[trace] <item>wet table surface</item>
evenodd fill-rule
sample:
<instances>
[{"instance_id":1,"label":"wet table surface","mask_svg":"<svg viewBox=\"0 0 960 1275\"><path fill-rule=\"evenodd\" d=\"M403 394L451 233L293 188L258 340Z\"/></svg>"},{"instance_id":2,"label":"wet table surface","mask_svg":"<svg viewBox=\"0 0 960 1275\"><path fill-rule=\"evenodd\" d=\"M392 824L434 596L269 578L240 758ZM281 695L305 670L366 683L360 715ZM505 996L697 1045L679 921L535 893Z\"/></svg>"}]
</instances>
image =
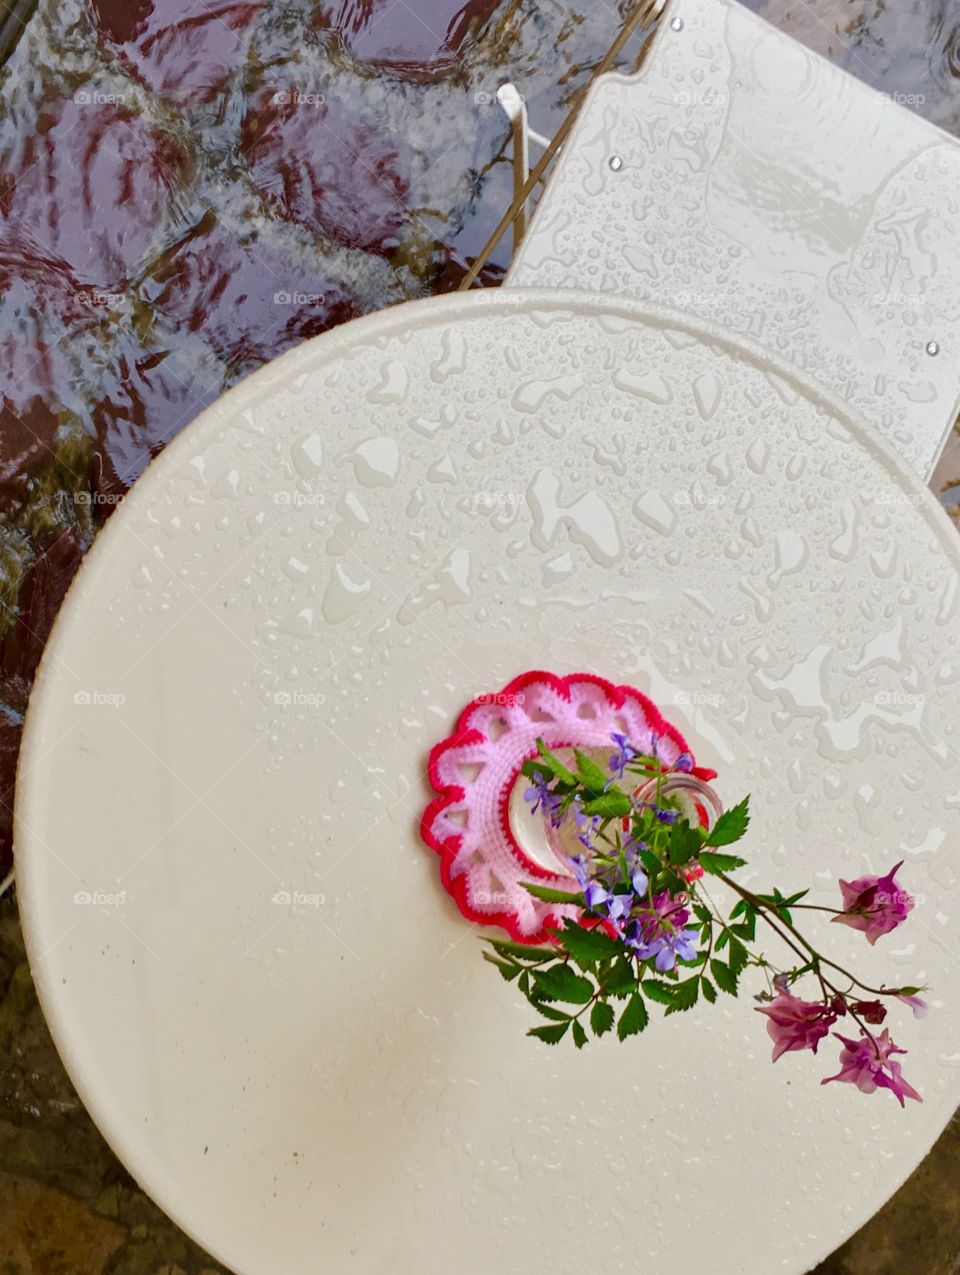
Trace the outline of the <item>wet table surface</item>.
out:
<instances>
[{"instance_id":1,"label":"wet table surface","mask_svg":"<svg viewBox=\"0 0 960 1275\"><path fill-rule=\"evenodd\" d=\"M604 0L157 0L0 0L0 446L0 878L9 865L13 784L21 721L43 644L70 579L98 530L152 456L224 389L293 344L363 312L456 287L511 195L506 121L492 99L502 81L516 82L537 129L550 135L608 47L629 4ZM75 1097L44 1026L30 980L12 890L0 902L0 1270L5 1275L198 1275L219 1270L144 1197L105 1145ZM750 7L860 78L960 136L960 0L750 0ZM868 1226L818 1269L822 1275L942 1275L960 1270L960 1132L955 1121L911 1180ZM955 430L932 485L952 516L960 521L960 435ZM506 239L481 276L496 285L509 260ZM621 65L632 66L643 46L641 33L625 49Z\"/></svg>"}]
</instances>

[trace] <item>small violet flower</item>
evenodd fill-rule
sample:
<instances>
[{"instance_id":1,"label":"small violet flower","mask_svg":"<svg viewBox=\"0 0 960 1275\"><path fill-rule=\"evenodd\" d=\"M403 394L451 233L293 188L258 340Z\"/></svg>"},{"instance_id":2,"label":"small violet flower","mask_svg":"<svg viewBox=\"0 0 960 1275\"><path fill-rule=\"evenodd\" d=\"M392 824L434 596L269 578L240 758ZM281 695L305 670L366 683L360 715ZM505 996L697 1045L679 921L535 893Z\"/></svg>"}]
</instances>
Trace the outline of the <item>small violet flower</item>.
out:
<instances>
[{"instance_id":1,"label":"small violet flower","mask_svg":"<svg viewBox=\"0 0 960 1275\"><path fill-rule=\"evenodd\" d=\"M617 751L609 757L608 767L613 774L614 779L619 780L623 779L626 766L639 755L637 751L630 743L626 735L618 732L611 733L611 738L617 747Z\"/></svg>"},{"instance_id":2,"label":"small violet flower","mask_svg":"<svg viewBox=\"0 0 960 1275\"><path fill-rule=\"evenodd\" d=\"M916 903L908 893L897 886L895 876L904 861L900 861L885 877L865 875L851 882L839 881L843 899L843 912L832 919L865 933L869 944L874 945L879 937L892 931L904 922Z\"/></svg>"},{"instance_id":3,"label":"small violet flower","mask_svg":"<svg viewBox=\"0 0 960 1275\"><path fill-rule=\"evenodd\" d=\"M921 1095L902 1077L900 1064L892 1059L893 1054L903 1054L908 1051L896 1047L886 1028L879 1037L871 1038L864 1033L855 1041L834 1032L843 1045L840 1056L841 1070L834 1076L823 1078L821 1084L837 1081L855 1084L862 1093L871 1094L880 1086L891 1091L903 1107L905 1096L922 1103Z\"/></svg>"},{"instance_id":4,"label":"small violet flower","mask_svg":"<svg viewBox=\"0 0 960 1275\"><path fill-rule=\"evenodd\" d=\"M782 984L778 984L779 995L767 1006L756 1010L768 1016L767 1031L773 1043L772 1061L776 1061L786 1052L809 1049L816 1053L819 1042L827 1035L837 1016L829 1006L821 1002L806 1002L790 993Z\"/></svg>"},{"instance_id":5,"label":"small violet flower","mask_svg":"<svg viewBox=\"0 0 960 1275\"><path fill-rule=\"evenodd\" d=\"M693 760L692 755L688 752L682 752L676 760L673 766L674 770L685 773L690 773L693 769Z\"/></svg>"},{"instance_id":6,"label":"small violet flower","mask_svg":"<svg viewBox=\"0 0 960 1275\"><path fill-rule=\"evenodd\" d=\"M562 808L562 798L549 790L551 780L538 771L533 777L531 786L524 789L524 799L531 804L533 814L541 811L545 817L549 817L553 826L558 827L564 822L565 814Z\"/></svg>"}]
</instances>

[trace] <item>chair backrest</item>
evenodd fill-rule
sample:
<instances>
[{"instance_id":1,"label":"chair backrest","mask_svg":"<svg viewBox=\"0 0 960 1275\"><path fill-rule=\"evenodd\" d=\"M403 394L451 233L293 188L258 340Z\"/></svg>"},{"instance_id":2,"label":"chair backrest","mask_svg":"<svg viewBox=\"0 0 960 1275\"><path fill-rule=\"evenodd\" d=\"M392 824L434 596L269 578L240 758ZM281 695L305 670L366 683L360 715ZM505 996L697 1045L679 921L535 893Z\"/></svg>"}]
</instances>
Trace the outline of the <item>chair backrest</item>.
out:
<instances>
[{"instance_id":1,"label":"chair backrest","mask_svg":"<svg viewBox=\"0 0 960 1275\"><path fill-rule=\"evenodd\" d=\"M872 422L924 477L929 477L960 406L960 142L799 44L732 0L671 0L639 74L603 76L593 87L508 275L507 285L590 288L665 303L754 338L776 355L818 379Z\"/></svg>"}]
</instances>

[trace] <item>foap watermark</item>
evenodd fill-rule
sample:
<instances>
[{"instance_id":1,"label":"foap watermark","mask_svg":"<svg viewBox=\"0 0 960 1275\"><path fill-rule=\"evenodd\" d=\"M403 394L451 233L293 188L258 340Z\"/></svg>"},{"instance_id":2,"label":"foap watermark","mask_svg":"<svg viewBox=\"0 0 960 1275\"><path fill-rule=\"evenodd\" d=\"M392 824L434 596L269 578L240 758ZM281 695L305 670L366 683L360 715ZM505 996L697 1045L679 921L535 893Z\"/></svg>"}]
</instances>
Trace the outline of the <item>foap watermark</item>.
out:
<instances>
[{"instance_id":1,"label":"foap watermark","mask_svg":"<svg viewBox=\"0 0 960 1275\"><path fill-rule=\"evenodd\" d=\"M523 493L503 491L479 491L471 494L469 498L469 505L472 511L479 513L501 511L507 511L512 512L526 501Z\"/></svg>"},{"instance_id":2,"label":"foap watermark","mask_svg":"<svg viewBox=\"0 0 960 1275\"><path fill-rule=\"evenodd\" d=\"M78 690L73 697L74 705L85 706L98 706L119 707L126 702L126 695L120 692L112 692L96 690Z\"/></svg>"},{"instance_id":3,"label":"foap watermark","mask_svg":"<svg viewBox=\"0 0 960 1275\"><path fill-rule=\"evenodd\" d=\"M874 694L872 702L877 707L912 708L921 707L925 704L926 696L920 693L914 693L901 690L894 690L890 691L879 691Z\"/></svg>"},{"instance_id":4,"label":"foap watermark","mask_svg":"<svg viewBox=\"0 0 960 1275\"><path fill-rule=\"evenodd\" d=\"M320 505L325 504L325 497L319 493L309 493L298 491L279 491L274 493L273 500L276 505L298 507Z\"/></svg>"},{"instance_id":5,"label":"foap watermark","mask_svg":"<svg viewBox=\"0 0 960 1275\"><path fill-rule=\"evenodd\" d=\"M112 507L120 504L124 498L124 493L90 492L77 492L74 497L75 503L79 505L94 506L105 506Z\"/></svg>"},{"instance_id":6,"label":"foap watermark","mask_svg":"<svg viewBox=\"0 0 960 1275\"><path fill-rule=\"evenodd\" d=\"M304 91L297 89L289 89L285 90L279 90L274 93L271 100L274 105L283 105L306 106L315 108L324 106L327 100L324 94L311 91Z\"/></svg>"},{"instance_id":7,"label":"foap watermark","mask_svg":"<svg viewBox=\"0 0 960 1275\"><path fill-rule=\"evenodd\" d=\"M674 493L673 500L678 507L704 509L722 508L727 503L727 496L722 493L716 493L696 495L688 491Z\"/></svg>"},{"instance_id":8,"label":"foap watermark","mask_svg":"<svg viewBox=\"0 0 960 1275\"><path fill-rule=\"evenodd\" d=\"M116 908L124 906L127 901L127 890L111 892L95 889L93 890L79 890L73 894L73 903L78 906L90 906Z\"/></svg>"},{"instance_id":9,"label":"foap watermark","mask_svg":"<svg viewBox=\"0 0 960 1275\"><path fill-rule=\"evenodd\" d=\"M498 707L523 707L526 698L523 692L498 692L500 693L482 694L476 697L474 701L475 705L490 705Z\"/></svg>"},{"instance_id":10,"label":"foap watermark","mask_svg":"<svg viewBox=\"0 0 960 1275\"><path fill-rule=\"evenodd\" d=\"M125 296L122 292L107 291L95 288L81 288L77 294L83 303L91 307L118 308L122 303Z\"/></svg>"},{"instance_id":11,"label":"foap watermark","mask_svg":"<svg viewBox=\"0 0 960 1275\"><path fill-rule=\"evenodd\" d=\"M302 691L278 691L273 694L273 701L275 705L282 707L298 706L314 708L324 707L326 703L326 696L321 693Z\"/></svg>"},{"instance_id":12,"label":"foap watermark","mask_svg":"<svg viewBox=\"0 0 960 1275\"><path fill-rule=\"evenodd\" d=\"M280 290L274 293L273 302L277 305L322 305L326 303L326 297L324 293L309 293L305 292Z\"/></svg>"},{"instance_id":13,"label":"foap watermark","mask_svg":"<svg viewBox=\"0 0 960 1275\"><path fill-rule=\"evenodd\" d=\"M928 499L926 489L915 492L907 492L891 486L871 489L864 489L863 495L870 503L881 506L915 506L923 504Z\"/></svg>"},{"instance_id":14,"label":"foap watermark","mask_svg":"<svg viewBox=\"0 0 960 1275\"><path fill-rule=\"evenodd\" d=\"M927 99L925 94L897 91L878 91L876 96L881 105L892 103L902 107L918 108L924 105Z\"/></svg>"},{"instance_id":15,"label":"foap watermark","mask_svg":"<svg viewBox=\"0 0 960 1275\"><path fill-rule=\"evenodd\" d=\"M494 892L483 890L473 891L472 898L474 904L478 907L491 907L506 908L509 902L509 896L503 891Z\"/></svg>"},{"instance_id":16,"label":"foap watermark","mask_svg":"<svg viewBox=\"0 0 960 1275\"><path fill-rule=\"evenodd\" d=\"M317 910L324 906L326 902L326 896L322 893L283 888L278 890L272 895L271 902L275 905L290 908L309 908Z\"/></svg>"},{"instance_id":17,"label":"foap watermark","mask_svg":"<svg viewBox=\"0 0 960 1275\"><path fill-rule=\"evenodd\" d=\"M98 89L88 88L81 88L75 92L72 99L75 104L83 106L91 105L96 106L122 104L125 100L125 94L121 92L108 93Z\"/></svg>"},{"instance_id":18,"label":"foap watermark","mask_svg":"<svg viewBox=\"0 0 960 1275\"><path fill-rule=\"evenodd\" d=\"M694 691L690 692L679 690L673 698L673 703L683 706L719 708L725 701L726 696L715 692Z\"/></svg>"},{"instance_id":19,"label":"foap watermark","mask_svg":"<svg viewBox=\"0 0 960 1275\"><path fill-rule=\"evenodd\" d=\"M922 307L925 303L924 294L902 291L877 289L872 295L872 300L874 304L908 309Z\"/></svg>"}]
</instances>

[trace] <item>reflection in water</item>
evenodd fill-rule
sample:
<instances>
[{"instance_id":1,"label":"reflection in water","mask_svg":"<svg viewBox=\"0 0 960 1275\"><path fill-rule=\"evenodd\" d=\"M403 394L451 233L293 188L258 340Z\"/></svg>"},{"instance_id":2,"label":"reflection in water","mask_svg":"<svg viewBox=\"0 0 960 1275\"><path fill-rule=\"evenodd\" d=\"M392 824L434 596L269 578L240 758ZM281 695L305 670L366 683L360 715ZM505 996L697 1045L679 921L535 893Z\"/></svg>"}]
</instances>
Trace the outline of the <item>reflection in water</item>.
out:
<instances>
[{"instance_id":1,"label":"reflection in water","mask_svg":"<svg viewBox=\"0 0 960 1275\"><path fill-rule=\"evenodd\" d=\"M152 456L223 389L283 349L351 317L398 301L455 287L512 195L505 121L493 98L504 80L516 82L537 128L550 135L612 40L616 21L632 6L554 0L171 0L87 0L82 4L42 4L21 35L0 83L0 598L0 865L8 851L9 812L20 724L41 648L67 585L97 528ZM955 3L753 0L751 6L872 84L913 98L915 108L948 128L958 127L956 84L960 16ZM506 238L482 276L487 285L500 280L510 246ZM635 63L639 36L628 44L622 65Z\"/></svg>"}]
</instances>

